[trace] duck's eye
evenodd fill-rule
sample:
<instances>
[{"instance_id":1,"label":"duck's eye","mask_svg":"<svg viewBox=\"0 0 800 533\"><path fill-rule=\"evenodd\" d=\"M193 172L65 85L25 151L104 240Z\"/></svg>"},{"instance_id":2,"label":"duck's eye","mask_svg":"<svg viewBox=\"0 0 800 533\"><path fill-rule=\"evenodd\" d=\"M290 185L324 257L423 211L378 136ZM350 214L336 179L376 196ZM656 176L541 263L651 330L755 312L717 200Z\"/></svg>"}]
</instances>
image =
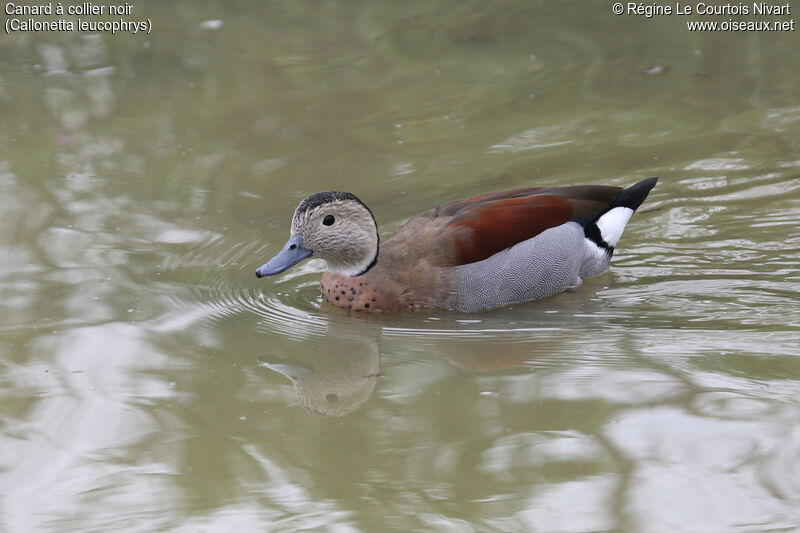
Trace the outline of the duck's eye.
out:
<instances>
[{"instance_id":1,"label":"duck's eye","mask_svg":"<svg viewBox=\"0 0 800 533\"><path fill-rule=\"evenodd\" d=\"M323 219L322 224L328 226L329 226L333 225L335 221L335 217L332 215L326 215Z\"/></svg>"}]
</instances>

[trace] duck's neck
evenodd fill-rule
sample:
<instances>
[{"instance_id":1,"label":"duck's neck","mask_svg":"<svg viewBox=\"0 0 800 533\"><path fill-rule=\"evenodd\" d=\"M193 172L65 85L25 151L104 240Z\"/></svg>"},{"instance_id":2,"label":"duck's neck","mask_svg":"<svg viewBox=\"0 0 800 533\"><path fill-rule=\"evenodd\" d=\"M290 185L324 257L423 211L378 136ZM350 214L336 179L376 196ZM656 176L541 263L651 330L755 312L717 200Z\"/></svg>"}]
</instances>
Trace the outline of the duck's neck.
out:
<instances>
[{"instance_id":1,"label":"duck's neck","mask_svg":"<svg viewBox=\"0 0 800 533\"><path fill-rule=\"evenodd\" d=\"M379 253L380 245L378 244L375 249L374 255L369 263L359 272L354 275L354 277L363 275L367 272L374 267L377 262Z\"/></svg>"},{"instance_id":2,"label":"duck's neck","mask_svg":"<svg viewBox=\"0 0 800 533\"><path fill-rule=\"evenodd\" d=\"M357 277L363 275L367 272L377 263L379 250L379 246L376 246L374 254L367 256L362 260L358 262L353 262L353 261L338 263L328 260L326 271L332 274L337 274L352 277Z\"/></svg>"}]
</instances>

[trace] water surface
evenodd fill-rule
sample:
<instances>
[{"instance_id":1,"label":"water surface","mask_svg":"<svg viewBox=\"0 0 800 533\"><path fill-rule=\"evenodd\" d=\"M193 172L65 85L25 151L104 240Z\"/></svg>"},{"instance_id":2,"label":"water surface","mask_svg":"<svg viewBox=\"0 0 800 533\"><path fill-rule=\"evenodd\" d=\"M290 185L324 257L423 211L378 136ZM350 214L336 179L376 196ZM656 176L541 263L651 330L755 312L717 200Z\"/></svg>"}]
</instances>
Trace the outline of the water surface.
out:
<instances>
[{"instance_id":1,"label":"water surface","mask_svg":"<svg viewBox=\"0 0 800 533\"><path fill-rule=\"evenodd\" d=\"M307 530L357 531L792 531L800 528L800 274L800 56L795 33L689 33L678 17L618 17L598 2L350 2L233 3L139 1L135 12L153 20L151 35L16 34L0 38L0 214L0 317L0 529L11 531L280 531ZM375 315L348 312L323 303L317 286L322 263L310 260L275 278L257 280L252 272L285 243L292 211L303 197L318 190L352 190L373 209L385 239L409 217L437 204L507 187L588 183L626 185L655 174L662 179L627 228L609 272L545 301L474 314L433 312Z\"/></svg>"}]
</instances>

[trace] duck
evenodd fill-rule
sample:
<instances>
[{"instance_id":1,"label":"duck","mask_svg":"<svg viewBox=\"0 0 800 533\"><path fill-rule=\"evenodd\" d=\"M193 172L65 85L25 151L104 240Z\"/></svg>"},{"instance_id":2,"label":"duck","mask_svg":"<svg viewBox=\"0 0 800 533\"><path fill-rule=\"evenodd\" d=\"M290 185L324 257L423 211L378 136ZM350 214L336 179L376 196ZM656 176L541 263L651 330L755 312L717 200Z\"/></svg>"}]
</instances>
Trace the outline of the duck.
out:
<instances>
[{"instance_id":1,"label":"duck","mask_svg":"<svg viewBox=\"0 0 800 533\"><path fill-rule=\"evenodd\" d=\"M318 192L303 199L293 213L288 240L280 252L256 270L257 278L276 275L310 257L323 259L327 266L320 279L321 296L332 305L356 311L378 312L431 309L461 312L475 312L537 300L580 287L584 279L607 271L615 249L630 218L647 197L659 178L651 177L626 188L603 185L579 185L521 188L484 194L434 207L406 221L389 240L380 243L378 226L371 210L353 193L337 191Z\"/></svg>"}]
</instances>

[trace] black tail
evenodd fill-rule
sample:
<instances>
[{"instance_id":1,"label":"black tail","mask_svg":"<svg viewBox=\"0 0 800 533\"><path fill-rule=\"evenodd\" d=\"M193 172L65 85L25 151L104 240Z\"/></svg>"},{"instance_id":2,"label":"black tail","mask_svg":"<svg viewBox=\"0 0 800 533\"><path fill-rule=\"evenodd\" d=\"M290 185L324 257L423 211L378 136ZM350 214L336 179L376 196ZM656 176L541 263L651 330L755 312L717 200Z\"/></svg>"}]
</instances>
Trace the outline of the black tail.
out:
<instances>
[{"instance_id":1,"label":"black tail","mask_svg":"<svg viewBox=\"0 0 800 533\"><path fill-rule=\"evenodd\" d=\"M614 247L621 236L625 226L632 213L621 210L610 213L614 209L625 208L635 211L647 197L651 189L656 185L658 178L652 177L641 181L623 190L607 209L584 222L584 231L586 238L592 241L601 249L605 250L610 256L613 252Z\"/></svg>"},{"instance_id":2,"label":"black tail","mask_svg":"<svg viewBox=\"0 0 800 533\"><path fill-rule=\"evenodd\" d=\"M659 177L652 177L641 181L625 189L614 201L606 211L618 207L627 207L635 211L643 202L647 197L650 191L657 183Z\"/></svg>"}]
</instances>

